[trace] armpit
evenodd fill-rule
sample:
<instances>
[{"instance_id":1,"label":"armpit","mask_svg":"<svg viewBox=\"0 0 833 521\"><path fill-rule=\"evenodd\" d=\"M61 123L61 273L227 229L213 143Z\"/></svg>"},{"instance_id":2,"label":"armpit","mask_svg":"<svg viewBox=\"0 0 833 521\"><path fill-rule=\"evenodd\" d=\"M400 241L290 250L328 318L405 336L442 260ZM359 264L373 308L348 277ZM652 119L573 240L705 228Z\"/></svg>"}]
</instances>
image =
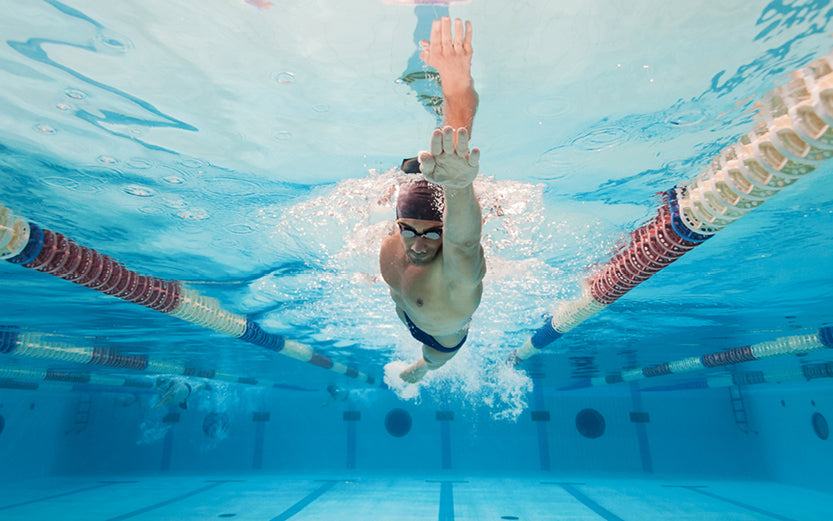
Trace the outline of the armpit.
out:
<instances>
[{"instance_id":1,"label":"armpit","mask_svg":"<svg viewBox=\"0 0 833 521\"><path fill-rule=\"evenodd\" d=\"M451 284L463 284L472 287L479 285L485 276L486 272L486 264L482 246L478 244L476 248L461 248L455 245L449 248L444 247L443 259L444 263L443 267L445 276Z\"/></svg>"}]
</instances>

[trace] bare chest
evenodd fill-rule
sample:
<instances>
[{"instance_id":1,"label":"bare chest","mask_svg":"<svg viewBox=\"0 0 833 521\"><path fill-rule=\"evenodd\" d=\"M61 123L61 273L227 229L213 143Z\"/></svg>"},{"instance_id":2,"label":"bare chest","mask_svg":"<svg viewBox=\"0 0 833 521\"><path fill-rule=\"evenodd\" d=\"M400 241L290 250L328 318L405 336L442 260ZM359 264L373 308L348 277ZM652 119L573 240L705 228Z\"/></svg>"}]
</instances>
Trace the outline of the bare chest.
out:
<instances>
[{"instance_id":1,"label":"bare chest","mask_svg":"<svg viewBox=\"0 0 833 521\"><path fill-rule=\"evenodd\" d=\"M436 308L442 308L449 300L449 293L438 262L428 266L421 267L409 266L404 269L400 281L400 294L405 303L407 309L422 314L432 314L432 311L443 313Z\"/></svg>"}]
</instances>

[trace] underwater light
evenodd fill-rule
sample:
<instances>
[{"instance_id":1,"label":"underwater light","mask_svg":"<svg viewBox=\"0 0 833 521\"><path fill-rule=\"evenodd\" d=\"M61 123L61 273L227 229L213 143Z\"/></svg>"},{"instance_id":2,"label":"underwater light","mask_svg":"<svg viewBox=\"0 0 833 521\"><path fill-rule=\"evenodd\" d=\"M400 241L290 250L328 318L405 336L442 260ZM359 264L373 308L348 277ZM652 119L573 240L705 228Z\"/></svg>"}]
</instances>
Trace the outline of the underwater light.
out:
<instances>
[{"instance_id":1,"label":"underwater light","mask_svg":"<svg viewBox=\"0 0 833 521\"><path fill-rule=\"evenodd\" d=\"M388 412L385 418L385 427L388 433L395 437L402 437L409 433L412 426L412 419L410 414L402 408L395 408Z\"/></svg>"}]
</instances>

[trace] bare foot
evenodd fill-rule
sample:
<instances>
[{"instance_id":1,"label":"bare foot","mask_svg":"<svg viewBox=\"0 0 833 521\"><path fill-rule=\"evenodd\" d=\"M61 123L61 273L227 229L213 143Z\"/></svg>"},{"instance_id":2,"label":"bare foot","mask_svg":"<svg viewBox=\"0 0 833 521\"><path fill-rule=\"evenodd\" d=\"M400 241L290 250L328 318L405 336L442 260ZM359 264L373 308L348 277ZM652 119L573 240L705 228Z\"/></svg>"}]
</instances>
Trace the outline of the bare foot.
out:
<instances>
[{"instance_id":1,"label":"bare foot","mask_svg":"<svg viewBox=\"0 0 833 521\"><path fill-rule=\"evenodd\" d=\"M424 359L420 358L419 360L400 373L400 378L407 383L416 383L420 381L429 370Z\"/></svg>"}]
</instances>

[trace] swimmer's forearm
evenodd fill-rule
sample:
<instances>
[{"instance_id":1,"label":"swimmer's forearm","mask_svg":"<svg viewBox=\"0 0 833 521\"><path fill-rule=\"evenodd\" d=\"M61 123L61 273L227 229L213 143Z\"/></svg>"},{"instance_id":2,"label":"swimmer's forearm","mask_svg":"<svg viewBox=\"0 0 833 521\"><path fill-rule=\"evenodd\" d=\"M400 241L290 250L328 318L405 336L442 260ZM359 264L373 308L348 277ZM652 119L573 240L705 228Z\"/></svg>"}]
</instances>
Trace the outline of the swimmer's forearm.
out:
<instances>
[{"instance_id":1,"label":"swimmer's forearm","mask_svg":"<svg viewBox=\"0 0 833 521\"><path fill-rule=\"evenodd\" d=\"M457 85L454 91L448 92L444 89L444 105L443 109L444 117L444 125L457 129L465 127L471 136L473 122L479 102L479 97L473 85L473 80L466 85L462 86Z\"/></svg>"},{"instance_id":2,"label":"swimmer's forearm","mask_svg":"<svg viewBox=\"0 0 833 521\"><path fill-rule=\"evenodd\" d=\"M451 188L445 187L446 204L444 240L462 247L479 247L482 229L481 207L471 184L463 188Z\"/></svg>"}]
</instances>

